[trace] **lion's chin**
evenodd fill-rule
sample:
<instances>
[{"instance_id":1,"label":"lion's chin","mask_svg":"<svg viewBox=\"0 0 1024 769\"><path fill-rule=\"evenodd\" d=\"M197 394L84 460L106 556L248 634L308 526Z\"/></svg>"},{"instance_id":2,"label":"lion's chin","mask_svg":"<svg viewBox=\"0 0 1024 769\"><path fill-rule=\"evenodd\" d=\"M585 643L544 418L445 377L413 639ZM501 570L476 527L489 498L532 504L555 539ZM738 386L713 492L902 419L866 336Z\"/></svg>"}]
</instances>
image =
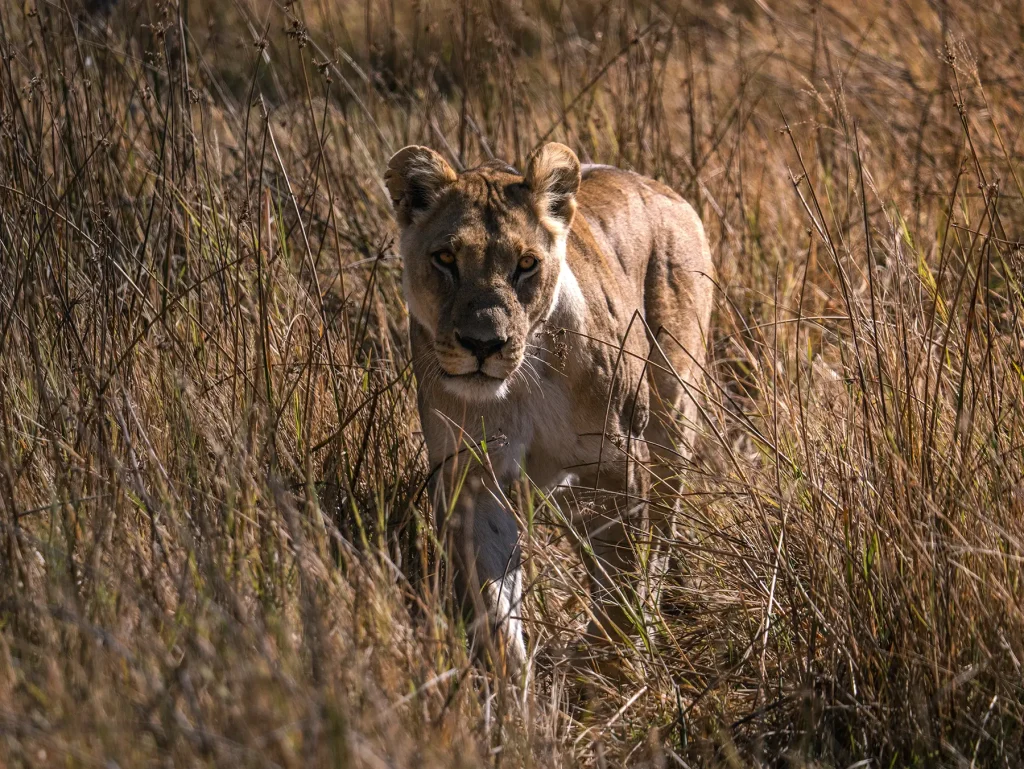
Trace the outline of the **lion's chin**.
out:
<instances>
[{"instance_id":1,"label":"lion's chin","mask_svg":"<svg viewBox=\"0 0 1024 769\"><path fill-rule=\"evenodd\" d=\"M462 375L454 375L444 374L440 379L448 391L460 399L478 402L500 400L506 397L510 388L510 379L493 377L478 371L478 372Z\"/></svg>"}]
</instances>

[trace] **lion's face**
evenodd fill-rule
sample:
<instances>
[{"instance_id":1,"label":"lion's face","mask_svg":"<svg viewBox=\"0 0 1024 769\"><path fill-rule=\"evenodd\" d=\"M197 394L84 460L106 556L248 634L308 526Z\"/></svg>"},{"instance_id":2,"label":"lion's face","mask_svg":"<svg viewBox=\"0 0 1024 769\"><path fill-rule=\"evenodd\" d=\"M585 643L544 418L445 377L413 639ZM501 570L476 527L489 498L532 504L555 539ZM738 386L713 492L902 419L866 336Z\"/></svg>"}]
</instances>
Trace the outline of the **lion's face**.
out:
<instances>
[{"instance_id":1,"label":"lion's face","mask_svg":"<svg viewBox=\"0 0 1024 769\"><path fill-rule=\"evenodd\" d=\"M547 144L531 158L525 177L496 162L458 175L438 154L424 147L407 147L392 157L386 178L400 224L404 290L411 314L433 339L433 361L425 362L452 394L468 400L502 398L521 371L533 331L548 317L557 299L565 253L565 242L575 209L575 195L580 182L580 166L574 154L562 145Z\"/></svg>"}]
</instances>

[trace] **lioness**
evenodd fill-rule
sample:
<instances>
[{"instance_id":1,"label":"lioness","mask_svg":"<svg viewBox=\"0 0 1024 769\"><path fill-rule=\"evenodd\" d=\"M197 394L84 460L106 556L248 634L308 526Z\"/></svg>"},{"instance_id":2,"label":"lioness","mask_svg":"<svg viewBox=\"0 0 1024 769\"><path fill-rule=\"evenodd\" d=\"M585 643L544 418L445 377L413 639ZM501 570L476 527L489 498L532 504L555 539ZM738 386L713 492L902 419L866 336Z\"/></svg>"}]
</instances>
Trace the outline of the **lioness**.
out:
<instances>
[{"instance_id":1,"label":"lioness","mask_svg":"<svg viewBox=\"0 0 1024 769\"><path fill-rule=\"evenodd\" d=\"M518 669L526 659L520 612L522 589L518 527L506 494L524 472L536 485L561 492L569 518L584 529L592 608L589 636L608 639L628 631L631 617L625 576L639 574L641 561L668 525L680 489L679 460L687 455L712 305L712 265L704 231L695 211L676 192L653 180L608 166L582 166L568 147L550 142L531 155L524 176L500 161L457 174L439 154L422 146L408 146L391 157L385 177L398 221L419 410L430 457L439 532L450 544L458 590L487 622L498 656L507 668ZM643 597L648 585L634 587Z\"/></svg>"}]
</instances>

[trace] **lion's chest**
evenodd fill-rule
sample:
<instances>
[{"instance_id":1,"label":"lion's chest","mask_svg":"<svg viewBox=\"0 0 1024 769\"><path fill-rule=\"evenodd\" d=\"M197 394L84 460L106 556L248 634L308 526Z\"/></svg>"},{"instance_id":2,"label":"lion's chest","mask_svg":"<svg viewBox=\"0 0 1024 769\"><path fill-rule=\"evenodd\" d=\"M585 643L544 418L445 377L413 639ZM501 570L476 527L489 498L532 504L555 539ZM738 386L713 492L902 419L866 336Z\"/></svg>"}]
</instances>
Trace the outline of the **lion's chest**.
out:
<instances>
[{"instance_id":1,"label":"lion's chest","mask_svg":"<svg viewBox=\"0 0 1024 769\"><path fill-rule=\"evenodd\" d=\"M563 465L567 464L575 453L578 440L577 432L573 417L572 408L566 393L559 388L547 388L542 397L531 400L530 429L528 438L525 443L523 461L524 469L534 483L544 488L560 483L563 473Z\"/></svg>"},{"instance_id":2,"label":"lion's chest","mask_svg":"<svg viewBox=\"0 0 1024 769\"><path fill-rule=\"evenodd\" d=\"M601 423L576 402L567 388L555 387L548 390L542 399L537 399L531 418L531 429L523 457L525 470L535 484L547 488L574 483L581 477L585 477L596 460L600 447Z\"/></svg>"},{"instance_id":3,"label":"lion's chest","mask_svg":"<svg viewBox=\"0 0 1024 769\"><path fill-rule=\"evenodd\" d=\"M622 450L614 445L616 440L627 436L640 437L647 422L648 394L646 385L642 383L643 365L640 355L619 355L617 349L609 345L599 347L588 354L570 355L565 365L557 373L554 363L544 371L544 386L539 397L528 398L530 431L523 447L525 469L535 484L549 488L560 485L591 485L609 473L607 465L621 459ZM606 466L602 476L598 464Z\"/></svg>"}]
</instances>

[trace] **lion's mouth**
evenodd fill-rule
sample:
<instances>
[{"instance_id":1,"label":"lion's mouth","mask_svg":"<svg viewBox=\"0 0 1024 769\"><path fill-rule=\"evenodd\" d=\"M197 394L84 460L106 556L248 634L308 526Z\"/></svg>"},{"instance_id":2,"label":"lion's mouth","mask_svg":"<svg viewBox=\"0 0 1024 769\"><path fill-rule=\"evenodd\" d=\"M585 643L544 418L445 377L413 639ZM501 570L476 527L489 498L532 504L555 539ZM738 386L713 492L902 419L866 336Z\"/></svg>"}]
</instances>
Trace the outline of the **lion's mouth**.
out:
<instances>
[{"instance_id":1,"label":"lion's mouth","mask_svg":"<svg viewBox=\"0 0 1024 769\"><path fill-rule=\"evenodd\" d=\"M508 377L498 377L487 374L481 368L476 371L460 374L451 374L444 371L443 376L448 379L465 381L494 382L503 382Z\"/></svg>"},{"instance_id":2,"label":"lion's mouth","mask_svg":"<svg viewBox=\"0 0 1024 769\"><path fill-rule=\"evenodd\" d=\"M485 402L504 399L509 391L511 372L504 376L494 376L478 368L478 370L460 374L444 373L441 378L444 387L455 396L468 401Z\"/></svg>"}]
</instances>

